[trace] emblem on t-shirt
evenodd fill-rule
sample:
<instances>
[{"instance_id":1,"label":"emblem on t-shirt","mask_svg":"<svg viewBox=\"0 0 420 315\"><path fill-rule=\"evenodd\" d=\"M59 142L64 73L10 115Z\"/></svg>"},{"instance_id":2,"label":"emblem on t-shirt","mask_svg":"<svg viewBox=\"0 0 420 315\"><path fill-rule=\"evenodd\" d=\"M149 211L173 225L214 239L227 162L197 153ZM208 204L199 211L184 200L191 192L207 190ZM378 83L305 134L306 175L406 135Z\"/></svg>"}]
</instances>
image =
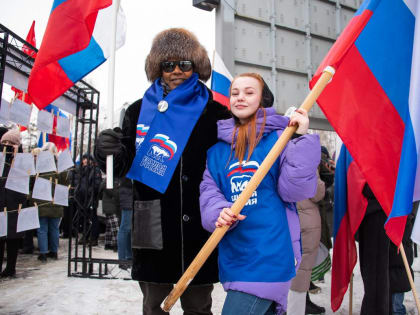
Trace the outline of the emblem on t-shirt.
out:
<instances>
[{"instance_id":1,"label":"emblem on t-shirt","mask_svg":"<svg viewBox=\"0 0 420 315\"><path fill-rule=\"evenodd\" d=\"M234 202L239 196L241 192L245 189L251 178L256 171L259 167L259 163L255 161L250 161L246 162L241 162L243 163L235 162L229 166L228 171L227 177L228 177L230 181L231 193L231 201ZM254 191L251 197L247 202L246 205L252 205L257 204L257 191Z\"/></svg>"}]
</instances>

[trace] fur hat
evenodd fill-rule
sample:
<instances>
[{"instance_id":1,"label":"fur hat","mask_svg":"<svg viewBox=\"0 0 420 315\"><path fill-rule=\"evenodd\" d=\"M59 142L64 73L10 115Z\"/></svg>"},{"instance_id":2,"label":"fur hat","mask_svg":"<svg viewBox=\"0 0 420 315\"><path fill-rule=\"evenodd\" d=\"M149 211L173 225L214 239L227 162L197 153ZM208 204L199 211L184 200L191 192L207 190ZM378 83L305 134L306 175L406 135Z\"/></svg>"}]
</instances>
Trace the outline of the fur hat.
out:
<instances>
[{"instance_id":1,"label":"fur hat","mask_svg":"<svg viewBox=\"0 0 420 315\"><path fill-rule=\"evenodd\" d=\"M14 129L7 131L1 138L1 142L8 141L15 145L20 145L21 143L21 138L20 133L18 129Z\"/></svg>"},{"instance_id":2,"label":"fur hat","mask_svg":"<svg viewBox=\"0 0 420 315\"><path fill-rule=\"evenodd\" d=\"M152 82L162 76L161 64L162 62L172 60L191 60L194 64L194 70L199 76L199 80L206 81L210 78L211 72L211 67L207 52L203 46L199 42L195 35L189 31L183 28L172 28L163 31L156 35L152 43L151 49L145 63L145 69L148 80Z\"/></svg>"},{"instance_id":3,"label":"fur hat","mask_svg":"<svg viewBox=\"0 0 420 315\"><path fill-rule=\"evenodd\" d=\"M4 127L0 127L0 140L4 133L5 134L9 129Z\"/></svg>"}]
</instances>

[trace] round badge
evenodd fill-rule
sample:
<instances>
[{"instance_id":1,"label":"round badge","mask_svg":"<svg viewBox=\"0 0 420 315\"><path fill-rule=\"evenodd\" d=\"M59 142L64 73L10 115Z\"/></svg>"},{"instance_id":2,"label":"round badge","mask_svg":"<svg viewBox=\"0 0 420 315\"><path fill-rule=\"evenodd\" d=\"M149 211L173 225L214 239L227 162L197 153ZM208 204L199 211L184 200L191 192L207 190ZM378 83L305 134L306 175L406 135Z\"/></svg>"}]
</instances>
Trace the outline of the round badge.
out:
<instances>
[{"instance_id":1,"label":"round badge","mask_svg":"<svg viewBox=\"0 0 420 315\"><path fill-rule=\"evenodd\" d=\"M169 105L167 104L169 103L164 100L163 100L159 102L158 105L158 110L161 112L165 112L168 108Z\"/></svg>"}]
</instances>

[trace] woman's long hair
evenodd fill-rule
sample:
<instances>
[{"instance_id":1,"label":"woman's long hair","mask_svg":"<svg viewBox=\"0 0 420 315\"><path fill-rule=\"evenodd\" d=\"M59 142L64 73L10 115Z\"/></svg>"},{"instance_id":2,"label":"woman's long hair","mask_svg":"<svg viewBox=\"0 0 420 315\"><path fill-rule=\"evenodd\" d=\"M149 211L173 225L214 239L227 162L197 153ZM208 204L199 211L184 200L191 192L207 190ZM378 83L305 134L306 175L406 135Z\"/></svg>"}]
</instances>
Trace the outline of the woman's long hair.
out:
<instances>
[{"instance_id":1,"label":"woman's long hair","mask_svg":"<svg viewBox=\"0 0 420 315\"><path fill-rule=\"evenodd\" d=\"M257 114L258 110L250 117L246 123L242 124L237 117L233 116L235 123L235 127L232 136L231 153L230 158L232 155L233 150L234 152L234 157L238 159L241 164L245 158L245 154L248 148L248 152L246 161L249 161L253 151L259 142L263 135L265 125L266 121L266 112L262 105L262 94L260 100L259 108L261 108L263 112L263 122L259 132L257 136ZM234 78L231 85L230 90L230 96L231 94L232 86L234 81L239 77L250 77L256 79L260 83L261 89L261 95L264 87L264 82L262 78L259 74L255 73L243 73Z\"/></svg>"}]
</instances>

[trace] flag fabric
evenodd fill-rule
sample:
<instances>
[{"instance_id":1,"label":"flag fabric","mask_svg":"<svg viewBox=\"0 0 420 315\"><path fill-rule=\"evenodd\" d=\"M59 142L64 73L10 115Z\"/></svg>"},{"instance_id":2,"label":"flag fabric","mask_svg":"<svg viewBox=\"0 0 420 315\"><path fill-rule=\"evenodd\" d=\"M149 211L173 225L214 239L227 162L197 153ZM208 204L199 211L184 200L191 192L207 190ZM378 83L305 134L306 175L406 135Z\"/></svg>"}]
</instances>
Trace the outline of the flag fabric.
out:
<instances>
[{"instance_id":1,"label":"flag fabric","mask_svg":"<svg viewBox=\"0 0 420 315\"><path fill-rule=\"evenodd\" d=\"M318 99L318 103L333 127L343 141L388 217L385 227L388 236L398 247L401 242L404 231L407 215L411 212L413 200L419 197L419 192L414 196L414 187L419 188L419 177L417 172L418 152L420 138L419 111L419 98L413 97L416 74L419 70L418 55L413 54L414 38L420 36L419 32L414 33L419 1L404 0L365 0L322 62L310 84L312 88L327 65L333 66L336 70L335 75Z\"/></svg>"},{"instance_id":2,"label":"flag fabric","mask_svg":"<svg viewBox=\"0 0 420 315\"><path fill-rule=\"evenodd\" d=\"M35 26L35 20L34 20L28 33L26 38L26 42L30 44L32 46L36 48ZM24 44L22 48L22 51L26 54L30 56L35 59L35 58L37 54L34 50L25 44Z\"/></svg>"},{"instance_id":3,"label":"flag fabric","mask_svg":"<svg viewBox=\"0 0 420 315\"><path fill-rule=\"evenodd\" d=\"M417 157L417 167L416 180L414 190L414 197L413 199L417 201L420 200L420 184L418 179L420 178L420 160L420 144L418 140L420 139L420 69L420 20L419 23L416 23L415 32L415 41L413 47L413 63L412 68L417 71L411 74L410 99L410 116L413 117L412 125L413 127L416 141ZM416 243L420 244L420 216L416 216L416 218L412 233L412 238ZM417 1L416 13L416 17L420 16L420 5Z\"/></svg>"},{"instance_id":4,"label":"flag fabric","mask_svg":"<svg viewBox=\"0 0 420 315\"><path fill-rule=\"evenodd\" d=\"M46 142L51 142L55 144L58 152L64 151L65 149L70 148L70 138L66 138L56 135L57 120L57 116L67 117L60 109L53 105L49 105L43 109L54 114L53 127L53 132L54 133L50 134L47 133L45 138ZM43 133L40 133L40 136L38 142L38 147L42 147L44 144L44 140Z\"/></svg>"},{"instance_id":5,"label":"flag fabric","mask_svg":"<svg viewBox=\"0 0 420 315\"><path fill-rule=\"evenodd\" d=\"M234 79L226 67L223 61L216 51L214 51L214 59L212 72L211 83L211 88L214 100L230 108L229 103L229 90L231 82Z\"/></svg>"},{"instance_id":6,"label":"flag fabric","mask_svg":"<svg viewBox=\"0 0 420 315\"><path fill-rule=\"evenodd\" d=\"M367 201L362 192L366 181L360 171L354 160L342 142L338 139L338 144L336 148L337 159L336 164L334 188L334 210L333 233L334 241L333 250L331 292L331 306L334 312L339 309L351 278L354 267L357 262L357 251L354 236L364 216L367 206Z\"/></svg>"},{"instance_id":7,"label":"flag fabric","mask_svg":"<svg viewBox=\"0 0 420 315\"><path fill-rule=\"evenodd\" d=\"M29 78L28 92L39 109L43 108L60 96L78 81L105 61L111 54L110 30L112 23L112 0L54 0L47 26L39 51ZM116 42L116 49L124 45L126 23L121 7L118 16Z\"/></svg>"},{"instance_id":8,"label":"flag fabric","mask_svg":"<svg viewBox=\"0 0 420 315\"><path fill-rule=\"evenodd\" d=\"M12 86L11 88L15 93L15 98L23 101L28 104L32 105L32 100L28 93L24 93L24 92ZM26 37L26 42L36 48L35 27L35 21L33 21L30 29ZM36 56L36 52L31 48L25 44L24 44L22 48L22 51L29 56L33 58L37 57ZM19 125L19 131L21 132L27 130L26 126Z\"/></svg>"}]
</instances>

